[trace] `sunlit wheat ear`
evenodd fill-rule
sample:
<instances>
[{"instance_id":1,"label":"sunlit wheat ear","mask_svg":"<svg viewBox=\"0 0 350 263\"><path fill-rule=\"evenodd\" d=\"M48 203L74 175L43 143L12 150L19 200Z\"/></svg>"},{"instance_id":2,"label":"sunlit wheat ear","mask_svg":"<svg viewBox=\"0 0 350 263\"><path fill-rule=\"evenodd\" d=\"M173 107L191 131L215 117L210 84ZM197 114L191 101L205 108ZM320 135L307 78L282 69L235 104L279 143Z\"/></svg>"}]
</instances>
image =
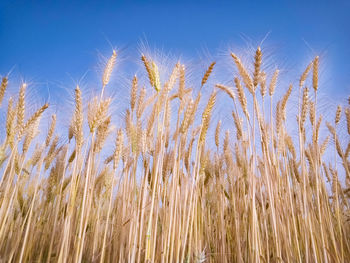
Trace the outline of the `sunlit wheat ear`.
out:
<instances>
[{"instance_id":1,"label":"sunlit wheat ear","mask_svg":"<svg viewBox=\"0 0 350 263\"><path fill-rule=\"evenodd\" d=\"M337 125L339 123L341 116L342 109L340 105L338 105L337 108L335 118L335 125Z\"/></svg>"},{"instance_id":2,"label":"sunlit wheat ear","mask_svg":"<svg viewBox=\"0 0 350 263\"><path fill-rule=\"evenodd\" d=\"M191 114L190 115L189 124L188 122L188 127L192 125L194 122L196 115L196 114L198 107L201 97L201 93L199 92L194 103Z\"/></svg>"},{"instance_id":3,"label":"sunlit wheat ear","mask_svg":"<svg viewBox=\"0 0 350 263\"><path fill-rule=\"evenodd\" d=\"M330 166L329 169L331 173L332 177L332 185L331 189L333 194L334 195L338 194L338 192L341 188L340 183L338 177L338 172L335 170Z\"/></svg>"},{"instance_id":4,"label":"sunlit wheat ear","mask_svg":"<svg viewBox=\"0 0 350 263\"><path fill-rule=\"evenodd\" d=\"M89 123L90 129L91 133L92 132L102 124L106 119L110 103L111 103L111 98L107 98L106 100L102 100L98 106L97 110L95 113L91 123Z\"/></svg>"},{"instance_id":5,"label":"sunlit wheat ear","mask_svg":"<svg viewBox=\"0 0 350 263\"><path fill-rule=\"evenodd\" d=\"M3 77L2 80L0 87L0 106L1 106L5 93L8 83L8 79L7 77Z\"/></svg>"},{"instance_id":6,"label":"sunlit wheat ear","mask_svg":"<svg viewBox=\"0 0 350 263\"><path fill-rule=\"evenodd\" d=\"M36 166L39 161L39 159L40 159L44 149L44 146L42 145L37 144L35 148L34 152L31 157L31 162L33 167Z\"/></svg>"},{"instance_id":7,"label":"sunlit wheat ear","mask_svg":"<svg viewBox=\"0 0 350 263\"><path fill-rule=\"evenodd\" d=\"M74 160L76 156L76 149L74 149L70 156L68 160L68 163L72 163Z\"/></svg>"},{"instance_id":8,"label":"sunlit wheat ear","mask_svg":"<svg viewBox=\"0 0 350 263\"><path fill-rule=\"evenodd\" d=\"M303 87L303 86L305 82L309 72L313 64L313 62L314 61L310 62L302 74L299 81L299 87Z\"/></svg>"},{"instance_id":9,"label":"sunlit wheat ear","mask_svg":"<svg viewBox=\"0 0 350 263\"><path fill-rule=\"evenodd\" d=\"M77 148L79 148L80 149L83 143L83 109L81 93L79 86L77 86L75 90L75 110L74 115L73 132L74 136L75 136Z\"/></svg>"},{"instance_id":10,"label":"sunlit wheat ear","mask_svg":"<svg viewBox=\"0 0 350 263\"><path fill-rule=\"evenodd\" d=\"M29 127L39 118L40 118L43 113L49 106L47 103L45 104L32 115L24 125L24 130L25 130Z\"/></svg>"},{"instance_id":11,"label":"sunlit wheat ear","mask_svg":"<svg viewBox=\"0 0 350 263\"><path fill-rule=\"evenodd\" d=\"M96 134L96 140L94 152L100 152L107 138L110 133L110 128L111 118L110 116L106 118L105 119L99 126L98 126Z\"/></svg>"},{"instance_id":12,"label":"sunlit wheat ear","mask_svg":"<svg viewBox=\"0 0 350 263\"><path fill-rule=\"evenodd\" d=\"M216 99L216 92L213 92L210 97L208 101L207 105L202 115L202 126L199 140L200 142L204 142L206 137L207 131L209 127L212 112Z\"/></svg>"},{"instance_id":13,"label":"sunlit wheat ear","mask_svg":"<svg viewBox=\"0 0 350 263\"><path fill-rule=\"evenodd\" d=\"M133 113L136 103L138 87L138 80L136 76L136 74L133 78L132 83L132 85L130 97L130 104L131 110Z\"/></svg>"},{"instance_id":14,"label":"sunlit wheat ear","mask_svg":"<svg viewBox=\"0 0 350 263\"><path fill-rule=\"evenodd\" d=\"M236 129L236 134L237 140L240 140L242 138L243 134L241 123L241 120L240 120L238 115L233 111L232 114L234 121L234 122Z\"/></svg>"},{"instance_id":15,"label":"sunlit wheat ear","mask_svg":"<svg viewBox=\"0 0 350 263\"><path fill-rule=\"evenodd\" d=\"M187 130L189 123L190 117L192 113L194 105L194 101L191 99L188 104L184 114L183 120L180 127L180 131L181 133L185 133Z\"/></svg>"},{"instance_id":16,"label":"sunlit wheat ear","mask_svg":"<svg viewBox=\"0 0 350 263\"><path fill-rule=\"evenodd\" d=\"M160 91L161 87L159 71L158 67L154 61L152 63L152 73L154 77L154 87L157 92Z\"/></svg>"},{"instance_id":17,"label":"sunlit wheat ear","mask_svg":"<svg viewBox=\"0 0 350 263\"><path fill-rule=\"evenodd\" d=\"M115 170L117 169L120 158L122 153L123 145L124 138L123 133L121 129L119 129L117 133L117 135L115 145L115 149L113 157L114 163L113 161L113 166Z\"/></svg>"},{"instance_id":18,"label":"sunlit wheat ear","mask_svg":"<svg viewBox=\"0 0 350 263\"><path fill-rule=\"evenodd\" d=\"M171 105L169 100L166 101L165 110L165 116L164 125L167 129L168 128L170 127L171 119Z\"/></svg>"},{"instance_id":19,"label":"sunlit wheat ear","mask_svg":"<svg viewBox=\"0 0 350 263\"><path fill-rule=\"evenodd\" d=\"M19 93L19 95L17 105L17 128L19 140L22 135L23 130L23 126L25 110L25 92L27 85L26 83L23 83L21 86Z\"/></svg>"},{"instance_id":20,"label":"sunlit wheat ear","mask_svg":"<svg viewBox=\"0 0 350 263\"><path fill-rule=\"evenodd\" d=\"M236 76L234 80L236 86L238 97L239 100L241 104L242 109L247 118L249 119L249 114L247 108L247 100L244 91L238 78Z\"/></svg>"},{"instance_id":21,"label":"sunlit wheat ear","mask_svg":"<svg viewBox=\"0 0 350 263\"><path fill-rule=\"evenodd\" d=\"M56 154L56 150L58 143L59 138L58 135L56 135L52 142L46 155L44 159L45 163L45 170L47 170L48 169Z\"/></svg>"},{"instance_id":22,"label":"sunlit wheat ear","mask_svg":"<svg viewBox=\"0 0 350 263\"><path fill-rule=\"evenodd\" d=\"M147 136L151 136L151 134L153 131L155 119L156 117L157 107L154 105L152 109L151 114L149 115L146 129L147 133Z\"/></svg>"},{"instance_id":23,"label":"sunlit wheat ear","mask_svg":"<svg viewBox=\"0 0 350 263\"><path fill-rule=\"evenodd\" d=\"M216 84L215 87L220 89L227 93L230 98L231 98L234 102L236 97L234 92L231 87L226 86L221 84Z\"/></svg>"},{"instance_id":24,"label":"sunlit wheat ear","mask_svg":"<svg viewBox=\"0 0 350 263\"><path fill-rule=\"evenodd\" d=\"M325 153L325 151L327 148L328 144L330 140L330 136L328 135L325 140L321 143L320 150L320 151L321 156Z\"/></svg>"},{"instance_id":25,"label":"sunlit wheat ear","mask_svg":"<svg viewBox=\"0 0 350 263\"><path fill-rule=\"evenodd\" d=\"M313 127L315 123L315 114L316 116L315 103L311 101L309 103L309 110L310 122Z\"/></svg>"},{"instance_id":26,"label":"sunlit wheat ear","mask_svg":"<svg viewBox=\"0 0 350 263\"><path fill-rule=\"evenodd\" d=\"M93 126L94 122L94 119L96 115L97 110L99 106L99 100L98 96L95 96L89 101L88 106L87 119L90 130L90 132L92 132L94 128Z\"/></svg>"},{"instance_id":27,"label":"sunlit wheat ear","mask_svg":"<svg viewBox=\"0 0 350 263\"><path fill-rule=\"evenodd\" d=\"M346 108L345 112L347 124L347 129L349 136L350 134L350 108L348 108L350 107Z\"/></svg>"},{"instance_id":28,"label":"sunlit wheat ear","mask_svg":"<svg viewBox=\"0 0 350 263\"><path fill-rule=\"evenodd\" d=\"M345 150L344 157L345 159L349 157L350 155L350 142L349 142L346 149ZM349 164L348 167L350 167Z\"/></svg>"},{"instance_id":29,"label":"sunlit wheat ear","mask_svg":"<svg viewBox=\"0 0 350 263\"><path fill-rule=\"evenodd\" d=\"M247 87L251 94L254 94L253 86L253 82L248 72L244 66L243 65L240 59L233 53L231 53L232 58L233 58L236 65L246 87Z\"/></svg>"},{"instance_id":30,"label":"sunlit wheat ear","mask_svg":"<svg viewBox=\"0 0 350 263\"><path fill-rule=\"evenodd\" d=\"M51 122L49 128L45 141L45 145L48 146L50 142L52 137L55 130L56 124L56 116L54 113L51 118Z\"/></svg>"},{"instance_id":31,"label":"sunlit wheat ear","mask_svg":"<svg viewBox=\"0 0 350 263\"><path fill-rule=\"evenodd\" d=\"M23 143L22 152L25 153L27 152L31 143L34 138L38 133L38 127L40 122L41 116L41 114L40 114L35 117L37 118L32 118L32 120L28 121L24 128L26 135Z\"/></svg>"},{"instance_id":32,"label":"sunlit wheat ear","mask_svg":"<svg viewBox=\"0 0 350 263\"><path fill-rule=\"evenodd\" d=\"M116 62L117 54L115 50L113 50L113 54L112 55L107 62L102 78L102 82L103 88L109 83L112 72Z\"/></svg>"},{"instance_id":33,"label":"sunlit wheat ear","mask_svg":"<svg viewBox=\"0 0 350 263\"><path fill-rule=\"evenodd\" d=\"M291 137L292 136L286 135L285 138L285 142L290 153L292 154L294 160L295 158L296 160L296 151L294 146L293 141Z\"/></svg>"},{"instance_id":34,"label":"sunlit wheat ear","mask_svg":"<svg viewBox=\"0 0 350 263\"><path fill-rule=\"evenodd\" d=\"M343 159L344 158L344 154L340 144L340 142L338 138L339 137L334 137L334 139L336 147L337 152L339 156L339 157Z\"/></svg>"},{"instance_id":35,"label":"sunlit wheat ear","mask_svg":"<svg viewBox=\"0 0 350 263\"><path fill-rule=\"evenodd\" d=\"M129 138L133 137L131 136L132 128L133 124L131 115L129 110L127 109L125 113L125 128L127 137Z\"/></svg>"},{"instance_id":36,"label":"sunlit wheat ear","mask_svg":"<svg viewBox=\"0 0 350 263\"><path fill-rule=\"evenodd\" d=\"M301 125L301 130L305 129L304 128L304 124L306 119L306 115L307 115L309 102L308 93L309 91L307 87L305 87L303 91L302 104L301 113L301 117L300 121Z\"/></svg>"},{"instance_id":37,"label":"sunlit wheat ear","mask_svg":"<svg viewBox=\"0 0 350 263\"><path fill-rule=\"evenodd\" d=\"M177 80L179 76L180 67L180 63L178 62L174 67L171 74L170 75L167 83L166 84L168 93L170 91L171 91L175 84L175 83Z\"/></svg>"},{"instance_id":38,"label":"sunlit wheat ear","mask_svg":"<svg viewBox=\"0 0 350 263\"><path fill-rule=\"evenodd\" d=\"M212 62L206 71L202 79L201 83L201 87L203 87L203 86L207 81L212 72L214 67L216 63L217 62Z\"/></svg>"},{"instance_id":39,"label":"sunlit wheat ear","mask_svg":"<svg viewBox=\"0 0 350 263\"><path fill-rule=\"evenodd\" d=\"M215 132L215 144L217 148L219 147L220 143L219 139L220 135L221 127L221 120L219 120L216 127Z\"/></svg>"},{"instance_id":40,"label":"sunlit wheat ear","mask_svg":"<svg viewBox=\"0 0 350 263\"><path fill-rule=\"evenodd\" d=\"M279 71L277 68L274 73L270 82L269 89L269 95L272 96L274 94L277 83L279 72Z\"/></svg>"},{"instance_id":41,"label":"sunlit wheat ear","mask_svg":"<svg viewBox=\"0 0 350 263\"><path fill-rule=\"evenodd\" d=\"M260 93L262 98L264 98L266 94L267 87L266 86L266 74L265 72L261 72L259 79L260 87Z\"/></svg>"},{"instance_id":42,"label":"sunlit wheat ear","mask_svg":"<svg viewBox=\"0 0 350 263\"><path fill-rule=\"evenodd\" d=\"M23 145L23 153L27 152L27 151L32 140L36 135L37 133L40 120L41 116L46 109L48 108L48 104L45 104L33 114L24 125L23 127L23 131L27 133Z\"/></svg>"},{"instance_id":43,"label":"sunlit wheat ear","mask_svg":"<svg viewBox=\"0 0 350 263\"><path fill-rule=\"evenodd\" d=\"M6 122L6 138L7 142L11 147L12 148L13 146L15 133L14 128L15 130L15 125L16 111L16 107L13 107L13 99L11 96L8 103L7 115Z\"/></svg>"},{"instance_id":44,"label":"sunlit wheat ear","mask_svg":"<svg viewBox=\"0 0 350 263\"><path fill-rule=\"evenodd\" d=\"M315 92L317 91L318 87L318 74L319 62L319 58L317 55L313 62L313 79L312 77L313 83L313 88Z\"/></svg>"},{"instance_id":45,"label":"sunlit wheat ear","mask_svg":"<svg viewBox=\"0 0 350 263\"><path fill-rule=\"evenodd\" d=\"M286 105L292 91L293 86L290 84L288 89L285 95L283 96L281 104L281 111L283 119L284 120L286 120Z\"/></svg>"},{"instance_id":46,"label":"sunlit wheat ear","mask_svg":"<svg viewBox=\"0 0 350 263\"><path fill-rule=\"evenodd\" d=\"M146 89L144 88L142 88L139 93L138 99L137 100L137 104L136 113L137 119L140 119L147 105L147 103L145 103Z\"/></svg>"},{"instance_id":47,"label":"sunlit wheat ear","mask_svg":"<svg viewBox=\"0 0 350 263\"><path fill-rule=\"evenodd\" d=\"M226 130L225 132L225 136L223 142L223 152L226 152L228 150L230 142L230 134L229 130Z\"/></svg>"},{"instance_id":48,"label":"sunlit wheat ear","mask_svg":"<svg viewBox=\"0 0 350 263\"><path fill-rule=\"evenodd\" d=\"M283 115L282 111L281 102L279 101L276 106L276 115L275 119L276 125L276 131L278 136L281 132L282 125L281 123L283 118L282 114Z\"/></svg>"},{"instance_id":49,"label":"sunlit wheat ear","mask_svg":"<svg viewBox=\"0 0 350 263\"><path fill-rule=\"evenodd\" d=\"M320 114L318 120L316 124L316 128L315 135L313 139L314 139L314 142L318 142L319 138L319 133L321 125L323 118L322 114L321 116Z\"/></svg>"},{"instance_id":50,"label":"sunlit wheat ear","mask_svg":"<svg viewBox=\"0 0 350 263\"><path fill-rule=\"evenodd\" d=\"M150 63L144 55L142 54L141 58L143 62L145 67L148 74L149 80L152 87L154 87L155 83L155 81L154 76L152 71L152 67Z\"/></svg>"},{"instance_id":51,"label":"sunlit wheat ear","mask_svg":"<svg viewBox=\"0 0 350 263\"><path fill-rule=\"evenodd\" d=\"M262 48L258 47L255 54L254 71L253 79L254 93L259 81L260 74L262 59L262 54L261 49Z\"/></svg>"},{"instance_id":52,"label":"sunlit wheat ear","mask_svg":"<svg viewBox=\"0 0 350 263\"><path fill-rule=\"evenodd\" d=\"M192 138L188 146L187 151L185 151L184 159L184 163L187 171L189 171L190 167L190 158L193 146L193 144L195 140L193 137Z\"/></svg>"},{"instance_id":53,"label":"sunlit wheat ear","mask_svg":"<svg viewBox=\"0 0 350 263\"><path fill-rule=\"evenodd\" d=\"M334 127L328 122L326 122L326 125L329 131L332 135L334 137L336 137L336 131Z\"/></svg>"}]
</instances>

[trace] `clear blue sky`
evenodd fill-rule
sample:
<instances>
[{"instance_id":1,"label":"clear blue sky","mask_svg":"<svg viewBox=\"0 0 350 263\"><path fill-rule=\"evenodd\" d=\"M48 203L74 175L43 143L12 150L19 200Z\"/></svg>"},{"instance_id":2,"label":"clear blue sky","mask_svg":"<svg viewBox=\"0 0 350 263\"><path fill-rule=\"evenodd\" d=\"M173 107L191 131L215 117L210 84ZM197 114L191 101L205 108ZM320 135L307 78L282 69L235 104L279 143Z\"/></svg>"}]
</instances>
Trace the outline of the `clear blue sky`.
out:
<instances>
[{"instance_id":1,"label":"clear blue sky","mask_svg":"<svg viewBox=\"0 0 350 263\"><path fill-rule=\"evenodd\" d=\"M67 83L68 73L77 80L85 71L94 67L98 61L98 51L107 56L111 49L109 42L125 50L135 50L141 39L146 39L151 47L156 47L188 56L195 56L204 47L214 54L220 46L227 44L236 44L244 47L243 35L257 42L263 39L266 34L270 32L267 43L277 46L279 51L286 59L288 65L294 65L320 53L326 58L327 64L323 67L327 75L325 85L336 94L348 95L350 91L350 1L289 1L137 1L0 1L0 74L4 75L14 67L16 74L40 82L49 81Z\"/></svg>"}]
</instances>

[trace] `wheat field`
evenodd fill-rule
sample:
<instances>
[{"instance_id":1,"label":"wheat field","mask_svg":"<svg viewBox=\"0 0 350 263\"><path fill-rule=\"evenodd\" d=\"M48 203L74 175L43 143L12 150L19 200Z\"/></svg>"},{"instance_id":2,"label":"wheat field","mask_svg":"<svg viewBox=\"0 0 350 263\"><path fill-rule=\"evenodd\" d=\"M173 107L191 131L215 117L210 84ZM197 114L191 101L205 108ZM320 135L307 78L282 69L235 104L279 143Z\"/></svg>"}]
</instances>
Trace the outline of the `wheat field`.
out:
<instances>
[{"instance_id":1,"label":"wheat field","mask_svg":"<svg viewBox=\"0 0 350 263\"><path fill-rule=\"evenodd\" d=\"M12 78L2 77L0 92L0 104L6 120L1 126L2 142L0 150L0 262L350 262L350 101L338 106L328 121L318 112L319 73L320 59L316 56L300 74L299 81L286 88L280 84L279 69L264 72L264 54L259 46L252 57L253 65L246 65L241 57L229 53L234 70L230 84L209 84L208 80L214 79L216 62L209 64L196 86L188 85L186 65L179 62L169 68L167 76L161 75L159 66L151 57L141 54L142 72L148 77L146 86L140 85L140 79L135 75L130 81L130 102L122 124L113 122L111 106L115 98L107 96L111 77L119 72L114 68L119 54L115 49L107 61L102 75L99 93L87 102L80 87L76 86L74 92L74 111L63 113L72 116L64 133L57 133L56 114L49 114L49 103L31 111L26 100L27 83L22 82L17 94L10 94L7 88ZM214 122L213 111L217 106L218 95L225 97L231 101L225 110L228 118ZM294 117L288 117L287 105L292 98L296 103ZM51 120L44 129L40 122L45 118ZM232 124L233 129L222 130L227 126L225 122ZM285 92L283 96L276 96L276 90ZM291 125L298 132L294 136L290 129Z\"/></svg>"}]
</instances>

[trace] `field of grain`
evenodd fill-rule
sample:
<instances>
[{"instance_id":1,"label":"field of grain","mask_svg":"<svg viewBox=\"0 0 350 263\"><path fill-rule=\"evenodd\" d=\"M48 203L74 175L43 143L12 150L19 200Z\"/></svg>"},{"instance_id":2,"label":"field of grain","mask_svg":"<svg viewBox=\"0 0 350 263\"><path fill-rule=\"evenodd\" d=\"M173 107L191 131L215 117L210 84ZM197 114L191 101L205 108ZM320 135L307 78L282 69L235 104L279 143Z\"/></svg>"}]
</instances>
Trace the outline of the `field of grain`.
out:
<instances>
[{"instance_id":1,"label":"field of grain","mask_svg":"<svg viewBox=\"0 0 350 263\"><path fill-rule=\"evenodd\" d=\"M148 77L146 86L141 85L137 75L130 80L130 104L123 114L125 118L122 124L113 122L111 106L115 98L107 96L111 77L118 73L114 67L119 55L115 49L106 63L98 94L87 102L79 86L75 87L75 109L71 112L59 113L48 116L51 101L34 110L29 107L26 98L27 83L22 83L14 95L6 89L12 77L2 77L0 92L0 103L5 122L1 124L0 171L0 262L350 262L350 101L338 106L327 122L318 110L319 74L320 59L316 56L300 74L299 81L286 87L279 85L279 69L264 73L264 53L258 46L252 58L254 65L246 65L241 57L228 53L235 69L228 78L232 78L231 84L209 85L208 79L214 78L216 62L209 64L196 86L188 85L186 65L179 62L169 68L167 76L160 75L159 65L149 56L140 55L143 67L138 70ZM231 101L226 110L228 119L213 122L213 111L217 105L218 95L227 97ZM72 116L64 134L56 132L60 113ZM288 117L287 106L292 97L296 104L294 117ZM44 129L40 122L43 118L51 120ZM224 130L225 122L231 122L233 129ZM288 129L292 125L297 132L296 136ZM285 92L283 96L276 96L276 90Z\"/></svg>"}]
</instances>

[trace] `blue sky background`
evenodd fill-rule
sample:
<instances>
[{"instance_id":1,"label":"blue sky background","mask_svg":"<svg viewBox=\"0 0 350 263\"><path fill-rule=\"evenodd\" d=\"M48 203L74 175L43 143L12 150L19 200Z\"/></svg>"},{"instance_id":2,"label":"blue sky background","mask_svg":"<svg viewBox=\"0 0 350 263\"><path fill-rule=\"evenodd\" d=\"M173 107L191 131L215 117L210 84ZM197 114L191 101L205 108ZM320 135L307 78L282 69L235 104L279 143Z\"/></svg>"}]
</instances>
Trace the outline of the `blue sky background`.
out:
<instances>
[{"instance_id":1,"label":"blue sky background","mask_svg":"<svg viewBox=\"0 0 350 263\"><path fill-rule=\"evenodd\" d=\"M141 40L147 40L149 46L159 48L189 57L195 57L204 50L214 54L222 52L222 47L228 45L240 47L247 45L247 39L251 39L253 44L257 44L269 33L268 37L264 44L266 48L271 47L281 60L282 66L303 68L310 59L319 54L324 58L321 72L324 76L322 86L336 98L345 98L350 92L350 1L245 1L105 1L6 1L0 0L0 75L6 75L12 68L14 76L32 80L38 83L60 83L64 85L72 85L72 79L79 79L88 70L94 69L98 61L98 54L109 56L111 52L111 44L120 48L129 55L136 52ZM137 53L133 58L139 58Z\"/></svg>"}]
</instances>

